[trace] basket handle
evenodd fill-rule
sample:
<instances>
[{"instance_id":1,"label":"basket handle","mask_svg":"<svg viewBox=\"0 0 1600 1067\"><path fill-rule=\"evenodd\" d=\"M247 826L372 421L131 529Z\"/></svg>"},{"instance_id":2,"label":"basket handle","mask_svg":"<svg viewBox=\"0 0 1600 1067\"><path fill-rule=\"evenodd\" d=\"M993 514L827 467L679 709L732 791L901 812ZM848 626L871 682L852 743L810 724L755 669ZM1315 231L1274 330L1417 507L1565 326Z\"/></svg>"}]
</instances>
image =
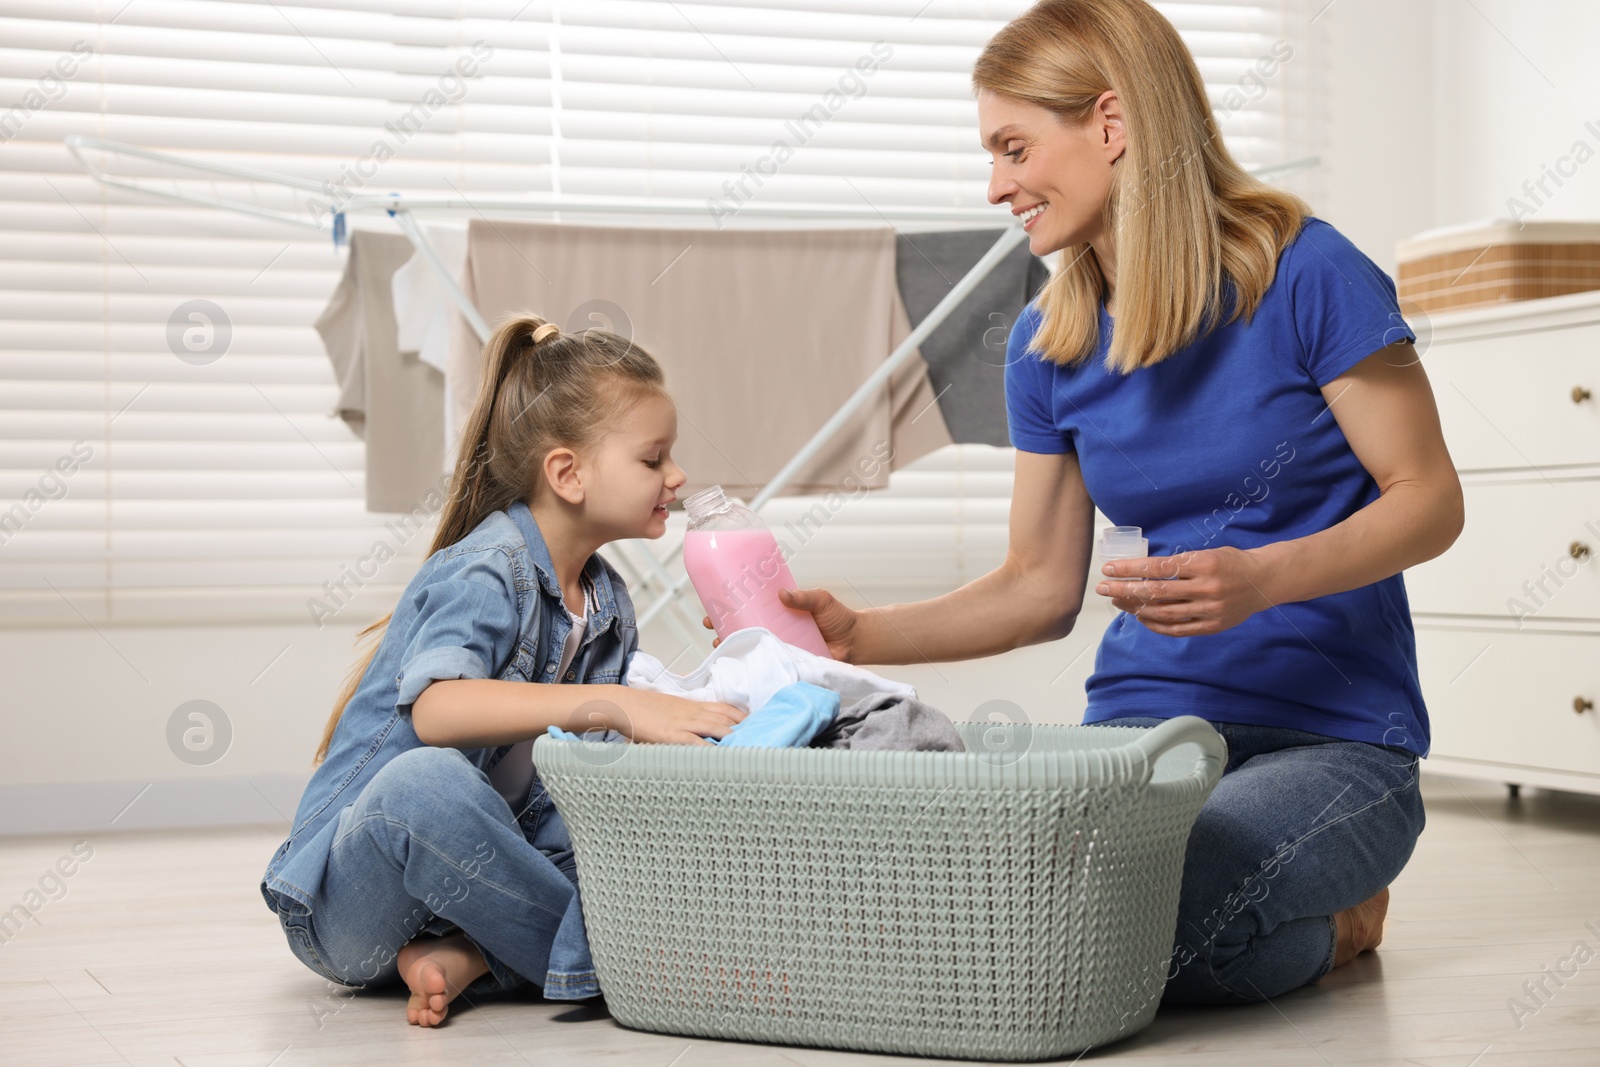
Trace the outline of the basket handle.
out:
<instances>
[{"instance_id":1,"label":"basket handle","mask_svg":"<svg viewBox=\"0 0 1600 1067\"><path fill-rule=\"evenodd\" d=\"M1226 742L1207 720L1193 715L1171 717L1159 725L1141 732L1141 736L1130 744L1146 759L1141 785L1157 795L1180 790L1191 780L1214 783L1225 767L1228 753ZM1156 762L1172 748L1189 741L1201 746L1202 754L1196 762L1193 774L1186 778L1150 785Z\"/></svg>"}]
</instances>

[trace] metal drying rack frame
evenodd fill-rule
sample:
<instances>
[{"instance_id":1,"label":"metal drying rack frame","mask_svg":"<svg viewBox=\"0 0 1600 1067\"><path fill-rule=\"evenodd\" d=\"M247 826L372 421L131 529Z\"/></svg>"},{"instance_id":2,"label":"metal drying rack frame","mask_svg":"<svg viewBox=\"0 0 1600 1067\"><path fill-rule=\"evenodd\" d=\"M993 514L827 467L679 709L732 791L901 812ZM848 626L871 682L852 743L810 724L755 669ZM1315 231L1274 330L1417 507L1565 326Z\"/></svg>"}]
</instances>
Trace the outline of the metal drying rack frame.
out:
<instances>
[{"instance_id":1,"label":"metal drying rack frame","mask_svg":"<svg viewBox=\"0 0 1600 1067\"><path fill-rule=\"evenodd\" d=\"M741 217L875 222L918 221L1005 227L991 247L895 349L747 504L758 511L787 485L908 360L918 355L921 344L1026 235L1017 221L996 219L998 209L855 206L846 203L742 203L735 212ZM708 210L705 202L686 199L585 196L531 193L514 197L392 194L352 194L332 213L334 243L342 241L346 215L388 215L414 244L481 342L491 329L426 236L417 213L471 212L481 216L564 213L663 216L704 216ZM91 178L103 186L174 202L248 215L304 229L325 231L323 221L222 196L154 188L139 184L140 178L112 174L85 156L91 150L235 180L289 188L327 198L326 185L289 175L196 159L96 137L72 135L63 142ZM639 550L646 559L642 572L632 553L618 552L641 587L662 590L636 621L640 629L670 607L681 611L680 597L689 584L688 574L674 579L665 567L683 550L680 543L663 559L646 546ZM1257 177L1286 173L1319 163L1317 156L1251 169ZM700 635L699 620L688 615L690 629L685 633L682 616L672 615L667 619L692 646Z\"/></svg>"}]
</instances>

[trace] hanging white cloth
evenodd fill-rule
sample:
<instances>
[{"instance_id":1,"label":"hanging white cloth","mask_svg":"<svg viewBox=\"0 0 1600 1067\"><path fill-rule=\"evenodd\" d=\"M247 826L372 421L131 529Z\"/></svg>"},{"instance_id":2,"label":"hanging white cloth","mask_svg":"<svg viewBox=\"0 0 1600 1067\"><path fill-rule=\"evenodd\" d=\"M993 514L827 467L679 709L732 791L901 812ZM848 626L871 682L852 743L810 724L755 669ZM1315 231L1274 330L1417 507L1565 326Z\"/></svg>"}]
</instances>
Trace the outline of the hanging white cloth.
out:
<instances>
[{"instance_id":1,"label":"hanging white cloth","mask_svg":"<svg viewBox=\"0 0 1600 1067\"><path fill-rule=\"evenodd\" d=\"M400 352L415 353L422 362L445 372L448 364L453 320L459 311L444 282L419 251L396 271L391 282ZM467 229L465 223L423 222L421 226L426 237L448 269L455 284L460 285L467 254ZM455 406L451 398L449 378L445 375L444 422L445 444L442 460L446 473L454 468L454 453L460 430Z\"/></svg>"}]
</instances>

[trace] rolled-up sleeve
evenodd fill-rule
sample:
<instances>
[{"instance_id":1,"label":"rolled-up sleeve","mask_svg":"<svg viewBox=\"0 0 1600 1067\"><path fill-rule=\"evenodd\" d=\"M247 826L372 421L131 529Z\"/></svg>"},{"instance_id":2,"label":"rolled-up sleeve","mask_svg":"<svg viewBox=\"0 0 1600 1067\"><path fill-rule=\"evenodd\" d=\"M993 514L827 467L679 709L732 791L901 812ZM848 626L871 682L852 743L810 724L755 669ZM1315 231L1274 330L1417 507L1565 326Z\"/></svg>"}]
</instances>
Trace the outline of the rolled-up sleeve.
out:
<instances>
[{"instance_id":1,"label":"rolled-up sleeve","mask_svg":"<svg viewBox=\"0 0 1600 1067\"><path fill-rule=\"evenodd\" d=\"M406 644L402 665L396 677L396 706L405 714L423 690L435 680L493 677L514 652L519 633L519 617L514 580L505 553L492 549L463 555L422 586L408 591Z\"/></svg>"}]
</instances>

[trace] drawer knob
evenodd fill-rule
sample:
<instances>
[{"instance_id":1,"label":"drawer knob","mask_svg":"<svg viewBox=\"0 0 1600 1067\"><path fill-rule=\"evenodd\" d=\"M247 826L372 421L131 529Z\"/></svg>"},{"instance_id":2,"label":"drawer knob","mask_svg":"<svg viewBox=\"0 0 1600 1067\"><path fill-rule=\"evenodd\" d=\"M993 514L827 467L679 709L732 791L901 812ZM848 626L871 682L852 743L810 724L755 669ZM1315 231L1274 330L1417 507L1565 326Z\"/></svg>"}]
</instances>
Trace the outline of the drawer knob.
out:
<instances>
[{"instance_id":1,"label":"drawer knob","mask_svg":"<svg viewBox=\"0 0 1600 1067\"><path fill-rule=\"evenodd\" d=\"M1580 385L1575 385L1571 392L1572 403L1579 404L1586 400L1591 398L1591 392Z\"/></svg>"},{"instance_id":2,"label":"drawer knob","mask_svg":"<svg viewBox=\"0 0 1600 1067\"><path fill-rule=\"evenodd\" d=\"M1586 711L1592 710L1594 705L1592 701L1579 696L1574 698L1573 703L1573 709L1576 713L1581 714Z\"/></svg>"},{"instance_id":3,"label":"drawer knob","mask_svg":"<svg viewBox=\"0 0 1600 1067\"><path fill-rule=\"evenodd\" d=\"M1583 560L1589 557L1591 553L1589 546L1582 542L1578 541L1573 541L1569 547L1569 553L1570 557L1576 560Z\"/></svg>"}]
</instances>

